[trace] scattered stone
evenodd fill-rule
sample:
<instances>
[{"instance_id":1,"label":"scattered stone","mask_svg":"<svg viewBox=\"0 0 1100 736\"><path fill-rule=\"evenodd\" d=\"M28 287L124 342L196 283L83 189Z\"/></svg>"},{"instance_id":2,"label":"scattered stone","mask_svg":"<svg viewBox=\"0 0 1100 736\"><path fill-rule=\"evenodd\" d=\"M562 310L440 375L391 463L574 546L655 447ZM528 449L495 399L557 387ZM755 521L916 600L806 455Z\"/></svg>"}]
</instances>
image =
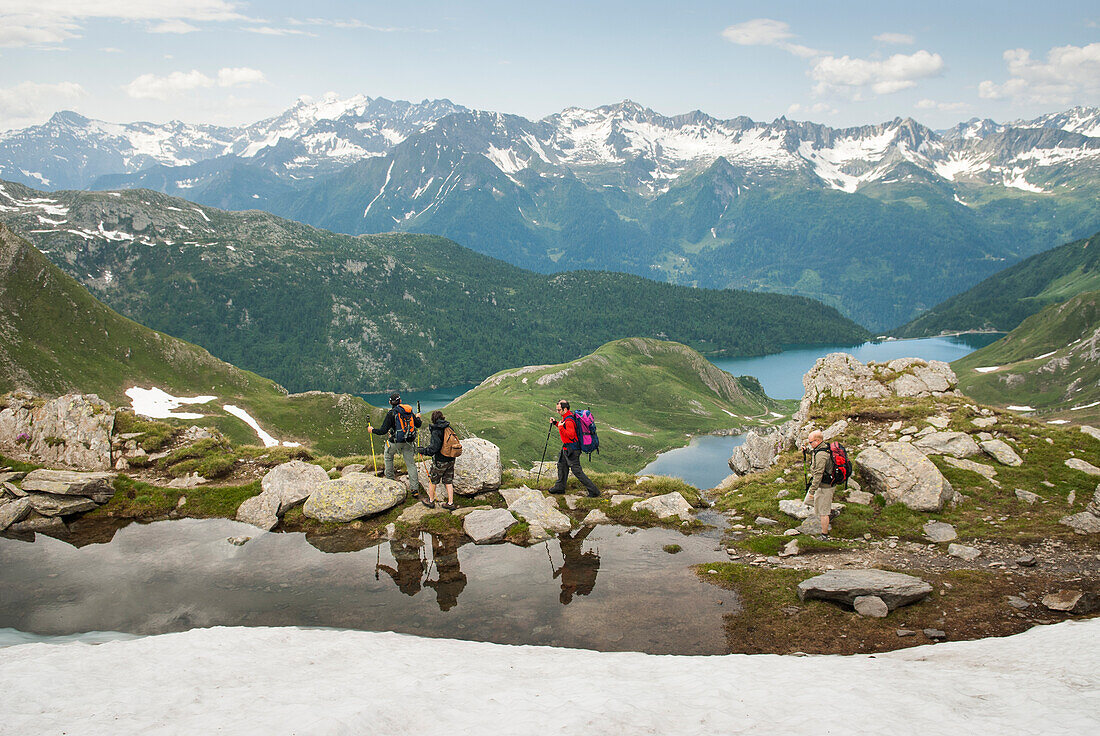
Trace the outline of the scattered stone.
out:
<instances>
[{"instance_id":1,"label":"scattered stone","mask_svg":"<svg viewBox=\"0 0 1100 736\"><path fill-rule=\"evenodd\" d=\"M582 522L586 526L592 526L600 524L605 524L612 523L611 519L600 509L592 509L585 517Z\"/></svg>"},{"instance_id":2,"label":"scattered stone","mask_svg":"<svg viewBox=\"0 0 1100 736\"><path fill-rule=\"evenodd\" d=\"M1032 606L1029 602L1018 596L1008 596L1007 601L1009 605L1018 610L1024 610Z\"/></svg>"},{"instance_id":3,"label":"scattered stone","mask_svg":"<svg viewBox=\"0 0 1100 736\"><path fill-rule=\"evenodd\" d=\"M686 522L694 519L692 508L679 492L674 491L670 493L652 497L636 503L632 506L632 510L649 510L657 514L658 518L663 519L675 516Z\"/></svg>"},{"instance_id":4,"label":"scattered stone","mask_svg":"<svg viewBox=\"0 0 1100 736\"><path fill-rule=\"evenodd\" d=\"M818 598L853 605L856 598L862 596L877 596L886 604L889 610L918 601L932 592L932 586L921 579L908 575L875 569L853 569L849 570L832 570L801 582L797 589L800 600Z\"/></svg>"},{"instance_id":5,"label":"scattered stone","mask_svg":"<svg viewBox=\"0 0 1100 736\"><path fill-rule=\"evenodd\" d=\"M426 506L417 501L404 509L397 519L398 522L414 525L419 524L426 516L448 513L448 511Z\"/></svg>"},{"instance_id":6,"label":"scattered stone","mask_svg":"<svg viewBox=\"0 0 1100 736\"><path fill-rule=\"evenodd\" d=\"M926 422L936 428L942 430L947 428L950 423L950 418L943 415L934 415L926 418Z\"/></svg>"},{"instance_id":7,"label":"scattered stone","mask_svg":"<svg viewBox=\"0 0 1100 736\"><path fill-rule=\"evenodd\" d=\"M502 478L502 469L499 447L485 439L471 437L462 439L463 453L456 459L455 466L454 489L459 495L472 496L485 491L499 490Z\"/></svg>"},{"instance_id":8,"label":"scattered stone","mask_svg":"<svg viewBox=\"0 0 1100 736\"><path fill-rule=\"evenodd\" d=\"M778 499L786 499L790 494L790 490L784 489L777 492L776 497ZM782 479L777 479L778 482L782 482Z\"/></svg>"},{"instance_id":9,"label":"scattered stone","mask_svg":"<svg viewBox=\"0 0 1100 736\"><path fill-rule=\"evenodd\" d=\"M1036 565L1037 561L1035 557L1031 555L1026 555L1020 557L1016 559L1016 564L1022 567L1033 567Z\"/></svg>"},{"instance_id":10,"label":"scattered stone","mask_svg":"<svg viewBox=\"0 0 1100 736\"><path fill-rule=\"evenodd\" d=\"M1076 532L1082 534L1091 534L1100 533L1100 518L1086 511L1076 514L1064 517L1059 520L1060 524L1070 527Z\"/></svg>"},{"instance_id":11,"label":"scattered stone","mask_svg":"<svg viewBox=\"0 0 1100 736\"><path fill-rule=\"evenodd\" d=\"M1075 504L1076 496L1076 489L1071 489L1067 497L1067 505L1071 507Z\"/></svg>"},{"instance_id":12,"label":"scattered stone","mask_svg":"<svg viewBox=\"0 0 1100 736\"><path fill-rule=\"evenodd\" d=\"M915 631L904 629L896 629L896 635L900 638L910 637L916 635Z\"/></svg>"},{"instance_id":13,"label":"scattered stone","mask_svg":"<svg viewBox=\"0 0 1100 736\"><path fill-rule=\"evenodd\" d=\"M242 502L238 508L236 515L236 520L251 524L266 531L273 529L278 523L278 499L269 494L261 493L249 498Z\"/></svg>"},{"instance_id":14,"label":"scattered stone","mask_svg":"<svg viewBox=\"0 0 1100 736\"><path fill-rule=\"evenodd\" d=\"M22 490L28 492L32 491L62 495L74 495L92 498L100 503L104 503L114 496L113 480L117 475L107 472L82 472L59 470L38 469L28 473L21 483Z\"/></svg>"},{"instance_id":15,"label":"scattered stone","mask_svg":"<svg viewBox=\"0 0 1100 736\"><path fill-rule=\"evenodd\" d=\"M967 561L972 561L978 558L983 553L978 548L953 543L948 545L948 555Z\"/></svg>"},{"instance_id":16,"label":"scattered stone","mask_svg":"<svg viewBox=\"0 0 1100 736\"><path fill-rule=\"evenodd\" d=\"M190 489L204 484L209 481L196 472L189 473L181 477L174 479L168 483L168 487L176 489Z\"/></svg>"},{"instance_id":17,"label":"scattered stone","mask_svg":"<svg viewBox=\"0 0 1100 736\"><path fill-rule=\"evenodd\" d=\"M353 473L366 472L366 464L353 463L355 464L350 464L344 467L340 470L341 476ZM326 478L327 480L327 473Z\"/></svg>"},{"instance_id":18,"label":"scattered stone","mask_svg":"<svg viewBox=\"0 0 1100 736\"><path fill-rule=\"evenodd\" d=\"M1019 455L1004 441L997 439L991 439L980 443L981 449L1000 463L1007 466L1016 467L1020 466L1023 462Z\"/></svg>"},{"instance_id":19,"label":"scattered stone","mask_svg":"<svg viewBox=\"0 0 1100 736\"><path fill-rule=\"evenodd\" d=\"M44 516L63 516L90 511L98 506L92 499L80 496L71 496L32 492L27 495L34 511Z\"/></svg>"},{"instance_id":20,"label":"scattered stone","mask_svg":"<svg viewBox=\"0 0 1100 736\"><path fill-rule=\"evenodd\" d=\"M994 439L994 437L991 433L987 432L979 432L977 436L978 436L979 441L988 441Z\"/></svg>"},{"instance_id":21,"label":"scattered stone","mask_svg":"<svg viewBox=\"0 0 1100 736\"><path fill-rule=\"evenodd\" d=\"M801 551L797 539L791 539L779 553L779 557L786 557L799 555Z\"/></svg>"},{"instance_id":22,"label":"scattered stone","mask_svg":"<svg viewBox=\"0 0 1100 736\"><path fill-rule=\"evenodd\" d=\"M901 430L900 434L907 436L913 435L917 433L918 429L917 427L911 425Z\"/></svg>"},{"instance_id":23,"label":"scattered stone","mask_svg":"<svg viewBox=\"0 0 1100 736\"><path fill-rule=\"evenodd\" d=\"M948 455L959 458L965 458L980 454L981 450L970 436L961 432L934 431L914 441L912 445L926 454L939 455Z\"/></svg>"},{"instance_id":24,"label":"scattered stone","mask_svg":"<svg viewBox=\"0 0 1100 736\"><path fill-rule=\"evenodd\" d=\"M462 518L474 511L483 510L488 510L494 508L490 505L476 505L478 506L460 507L451 511L452 515Z\"/></svg>"},{"instance_id":25,"label":"scattered stone","mask_svg":"<svg viewBox=\"0 0 1100 736\"><path fill-rule=\"evenodd\" d=\"M856 612L860 615L865 617L882 618L886 617L890 610L882 599L877 596L859 596L854 599L853 606Z\"/></svg>"},{"instance_id":26,"label":"scattered stone","mask_svg":"<svg viewBox=\"0 0 1100 736\"><path fill-rule=\"evenodd\" d=\"M627 494L615 494L611 496L610 502L612 506L624 503L632 503L640 499L641 497Z\"/></svg>"},{"instance_id":27,"label":"scattered stone","mask_svg":"<svg viewBox=\"0 0 1100 736\"><path fill-rule=\"evenodd\" d=\"M252 539L252 537L246 536L241 536L239 537L231 537L227 538L228 543L234 546L242 546Z\"/></svg>"},{"instance_id":28,"label":"scattered stone","mask_svg":"<svg viewBox=\"0 0 1100 736\"><path fill-rule=\"evenodd\" d=\"M1039 482L1045 486L1050 488L1054 488L1055 484L1047 480L1043 480Z\"/></svg>"},{"instance_id":29,"label":"scattered stone","mask_svg":"<svg viewBox=\"0 0 1100 736\"><path fill-rule=\"evenodd\" d=\"M954 527L948 523L935 521L931 521L924 524L923 529L924 534L932 541L937 543L948 542L957 538L957 533Z\"/></svg>"},{"instance_id":30,"label":"scattered stone","mask_svg":"<svg viewBox=\"0 0 1100 736\"><path fill-rule=\"evenodd\" d=\"M1040 495L1021 489L1016 489L1014 491L1016 498L1029 504L1034 504L1041 500Z\"/></svg>"},{"instance_id":31,"label":"scattered stone","mask_svg":"<svg viewBox=\"0 0 1100 736\"><path fill-rule=\"evenodd\" d=\"M975 426L981 428L986 428L994 426L997 422L996 417L991 416L987 417L978 417L971 420L971 423Z\"/></svg>"},{"instance_id":32,"label":"scattered stone","mask_svg":"<svg viewBox=\"0 0 1100 736\"><path fill-rule=\"evenodd\" d=\"M488 544L502 540L511 526L516 523L515 517L506 509L492 509L475 511L465 516L463 523L464 532L477 544ZM463 444L465 449L465 440Z\"/></svg>"},{"instance_id":33,"label":"scattered stone","mask_svg":"<svg viewBox=\"0 0 1100 736\"><path fill-rule=\"evenodd\" d=\"M905 443L890 442L864 450L855 460L861 479L871 491L884 495L888 502L900 502L913 510L926 511L938 511L954 497L954 489L934 464L919 450Z\"/></svg>"},{"instance_id":34,"label":"scattered stone","mask_svg":"<svg viewBox=\"0 0 1100 736\"><path fill-rule=\"evenodd\" d=\"M945 631L941 630L928 628L923 630L924 635L929 639L935 641L941 641L946 639L947 635Z\"/></svg>"},{"instance_id":35,"label":"scattered stone","mask_svg":"<svg viewBox=\"0 0 1100 736\"><path fill-rule=\"evenodd\" d=\"M892 423L889 427L889 431L893 432L897 432L902 428L902 423L900 420Z\"/></svg>"},{"instance_id":36,"label":"scattered stone","mask_svg":"<svg viewBox=\"0 0 1100 736\"><path fill-rule=\"evenodd\" d=\"M779 524L779 522L773 519L767 518L769 517L757 516L754 523L759 526L775 526Z\"/></svg>"},{"instance_id":37,"label":"scattered stone","mask_svg":"<svg viewBox=\"0 0 1100 736\"><path fill-rule=\"evenodd\" d=\"M319 484L306 500L303 512L307 517L322 521L347 521L384 512L400 503L406 496L405 486L399 482L364 473L357 473L334 479L328 479Z\"/></svg>"},{"instance_id":38,"label":"scattered stone","mask_svg":"<svg viewBox=\"0 0 1100 736\"><path fill-rule=\"evenodd\" d=\"M28 516L32 509L31 500L27 497L23 497L0 504L0 531L4 531L13 525L18 523Z\"/></svg>"},{"instance_id":39,"label":"scattered stone","mask_svg":"<svg viewBox=\"0 0 1100 736\"><path fill-rule=\"evenodd\" d=\"M1070 468L1086 473L1093 476L1100 476L1100 469L1094 465L1078 458L1070 458L1065 461L1065 465ZM25 483L24 484L24 488L26 488Z\"/></svg>"},{"instance_id":40,"label":"scattered stone","mask_svg":"<svg viewBox=\"0 0 1100 736\"><path fill-rule=\"evenodd\" d=\"M1090 613L1096 610L1100 601L1100 597L1090 592L1075 590L1061 590L1042 597L1042 605L1050 610L1079 614Z\"/></svg>"},{"instance_id":41,"label":"scattered stone","mask_svg":"<svg viewBox=\"0 0 1100 736\"><path fill-rule=\"evenodd\" d=\"M1087 425L1083 425L1079 428L1081 432L1094 438L1095 439L1100 440L1100 429Z\"/></svg>"},{"instance_id":42,"label":"scattered stone","mask_svg":"<svg viewBox=\"0 0 1100 736\"><path fill-rule=\"evenodd\" d=\"M571 520L558 509L556 502L544 496L542 492L523 486L515 489L502 489L501 493L505 500L509 511L532 525L537 525L548 531L557 533L570 531L571 527Z\"/></svg>"},{"instance_id":43,"label":"scattered stone","mask_svg":"<svg viewBox=\"0 0 1100 736\"><path fill-rule=\"evenodd\" d=\"M873 498L873 494L863 491L851 490L847 496L847 502L860 505L871 505Z\"/></svg>"}]
</instances>

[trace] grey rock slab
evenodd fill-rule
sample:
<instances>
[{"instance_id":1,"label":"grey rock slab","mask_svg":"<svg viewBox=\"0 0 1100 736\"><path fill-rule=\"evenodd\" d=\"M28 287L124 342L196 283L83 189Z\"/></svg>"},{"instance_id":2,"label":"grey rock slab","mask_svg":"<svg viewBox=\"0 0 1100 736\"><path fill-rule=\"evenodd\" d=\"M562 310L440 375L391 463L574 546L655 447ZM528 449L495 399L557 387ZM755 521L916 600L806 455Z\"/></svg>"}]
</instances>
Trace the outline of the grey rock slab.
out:
<instances>
[{"instance_id":1,"label":"grey rock slab","mask_svg":"<svg viewBox=\"0 0 1100 736\"><path fill-rule=\"evenodd\" d=\"M980 454L981 450L976 442L967 433L940 431L930 433L913 441L912 445L926 454L941 455L947 455L959 458L965 458Z\"/></svg>"},{"instance_id":2,"label":"grey rock slab","mask_svg":"<svg viewBox=\"0 0 1100 736\"><path fill-rule=\"evenodd\" d=\"M859 505L870 505L873 499L873 494L862 491L853 491L848 492L847 498L847 502Z\"/></svg>"},{"instance_id":3,"label":"grey rock slab","mask_svg":"<svg viewBox=\"0 0 1100 736\"><path fill-rule=\"evenodd\" d=\"M528 543L534 543L544 541L552 537L551 535L547 530L537 523L529 523L528 534Z\"/></svg>"},{"instance_id":4,"label":"grey rock slab","mask_svg":"<svg viewBox=\"0 0 1100 736\"><path fill-rule=\"evenodd\" d=\"M432 507L428 507L417 501L403 510L401 514L398 516L397 521L409 524L416 524L423 520L425 517L450 512L447 510L442 510Z\"/></svg>"},{"instance_id":5,"label":"grey rock slab","mask_svg":"<svg viewBox=\"0 0 1100 736\"><path fill-rule=\"evenodd\" d=\"M977 417L971 420L971 423L978 428L988 428L994 426L997 422L997 418L992 416L987 417Z\"/></svg>"},{"instance_id":6,"label":"grey rock slab","mask_svg":"<svg viewBox=\"0 0 1100 736\"><path fill-rule=\"evenodd\" d=\"M32 510L30 498L23 497L0 504L0 531L3 531L23 520Z\"/></svg>"},{"instance_id":7,"label":"grey rock slab","mask_svg":"<svg viewBox=\"0 0 1100 736\"><path fill-rule=\"evenodd\" d=\"M938 469L922 452L906 443L891 442L866 449L855 458L855 463L862 481L866 488L885 497L888 502L899 502L914 510L923 511L938 511L954 497L954 489Z\"/></svg>"},{"instance_id":8,"label":"grey rock slab","mask_svg":"<svg viewBox=\"0 0 1100 736\"><path fill-rule=\"evenodd\" d=\"M507 489L510 495L505 497L508 502L508 510L532 525L536 524L547 531L557 533L570 531L571 527L571 520L558 509L556 502L544 496L542 492L525 487L517 489Z\"/></svg>"},{"instance_id":9,"label":"grey rock slab","mask_svg":"<svg viewBox=\"0 0 1100 736\"><path fill-rule=\"evenodd\" d=\"M775 526L779 524L779 522L773 519L767 517L761 516L755 517L754 523L759 526Z\"/></svg>"},{"instance_id":10,"label":"grey rock slab","mask_svg":"<svg viewBox=\"0 0 1100 736\"><path fill-rule=\"evenodd\" d=\"M463 523L464 532L477 544L488 544L502 540L511 526L516 523L516 519L509 510L497 509L475 511L465 516Z\"/></svg>"},{"instance_id":11,"label":"grey rock slab","mask_svg":"<svg viewBox=\"0 0 1100 736\"><path fill-rule=\"evenodd\" d=\"M1014 493L1016 498L1029 504L1033 504L1041 500L1041 497L1037 494L1021 489L1015 489Z\"/></svg>"},{"instance_id":12,"label":"grey rock slab","mask_svg":"<svg viewBox=\"0 0 1100 736\"><path fill-rule=\"evenodd\" d=\"M970 546L952 543L948 547L948 555L967 561L972 561L978 558L982 554L981 550Z\"/></svg>"},{"instance_id":13,"label":"grey rock slab","mask_svg":"<svg viewBox=\"0 0 1100 736\"><path fill-rule=\"evenodd\" d=\"M17 498L25 497L27 493L17 486L12 483L5 482L0 484L6 493L11 496Z\"/></svg>"},{"instance_id":14,"label":"grey rock slab","mask_svg":"<svg viewBox=\"0 0 1100 736\"><path fill-rule=\"evenodd\" d=\"M594 526L600 524L608 524L613 522L601 509L592 509L585 517L582 522L586 526Z\"/></svg>"},{"instance_id":15,"label":"grey rock slab","mask_svg":"<svg viewBox=\"0 0 1100 736\"><path fill-rule=\"evenodd\" d=\"M863 596L878 596L891 610L920 600L932 592L932 587L929 583L913 576L871 568L862 569L833 570L801 582L797 588L799 599L804 600L817 598L853 605L856 598Z\"/></svg>"},{"instance_id":16,"label":"grey rock slab","mask_svg":"<svg viewBox=\"0 0 1100 736\"><path fill-rule=\"evenodd\" d=\"M480 506L464 507L457 508L451 512L453 515L462 518L475 511L492 509L493 507L489 505L478 505Z\"/></svg>"},{"instance_id":17,"label":"grey rock slab","mask_svg":"<svg viewBox=\"0 0 1100 736\"><path fill-rule=\"evenodd\" d=\"M277 466L264 475L261 484L264 493L272 495L278 502L278 514L281 515L295 505L302 502L322 484L330 480L328 474L319 466L299 460L293 460ZM345 477L351 473L344 473Z\"/></svg>"},{"instance_id":18,"label":"grey rock slab","mask_svg":"<svg viewBox=\"0 0 1100 736\"><path fill-rule=\"evenodd\" d=\"M1086 461L1076 458L1070 458L1065 461L1065 465L1070 468L1086 473L1092 476L1100 476L1100 468ZM24 481L24 488L26 487Z\"/></svg>"},{"instance_id":19,"label":"grey rock slab","mask_svg":"<svg viewBox=\"0 0 1100 736\"><path fill-rule=\"evenodd\" d=\"M806 519L814 515L814 507L798 500L791 499L787 500L783 500L779 502L779 510L790 517L801 520ZM838 503L832 503L830 515L834 517L840 513L843 509L845 505Z\"/></svg>"},{"instance_id":20,"label":"grey rock slab","mask_svg":"<svg viewBox=\"0 0 1100 736\"><path fill-rule=\"evenodd\" d=\"M942 415L936 415L934 416L927 417L925 421L938 429L943 430L947 428L950 423L950 418Z\"/></svg>"},{"instance_id":21,"label":"grey rock slab","mask_svg":"<svg viewBox=\"0 0 1100 736\"><path fill-rule=\"evenodd\" d=\"M858 614L865 617L884 618L888 615L890 610L884 601L879 596L857 596L853 602L853 607Z\"/></svg>"},{"instance_id":22,"label":"grey rock slab","mask_svg":"<svg viewBox=\"0 0 1100 736\"><path fill-rule=\"evenodd\" d=\"M83 472L60 470L39 469L29 472L20 485L24 491L33 491L60 495L99 496L109 493L113 497L114 490L112 484L116 474L107 472Z\"/></svg>"},{"instance_id":23,"label":"grey rock slab","mask_svg":"<svg viewBox=\"0 0 1100 736\"><path fill-rule=\"evenodd\" d=\"M679 492L673 492L648 498L633 505L632 510L648 510L653 512L661 519L676 516L685 521L690 521L694 519L693 510L691 506Z\"/></svg>"},{"instance_id":24,"label":"grey rock slab","mask_svg":"<svg viewBox=\"0 0 1100 736\"><path fill-rule=\"evenodd\" d=\"M1095 439L1100 440L1100 429L1087 425L1083 425L1079 428L1081 432Z\"/></svg>"},{"instance_id":25,"label":"grey rock slab","mask_svg":"<svg viewBox=\"0 0 1100 736\"><path fill-rule=\"evenodd\" d=\"M945 463L954 467L971 471L979 474L992 481L997 474L997 470L991 466L966 459L961 459L948 456L944 458Z\"/></svg>"},{"instance_id":26,"label":"grey rock slab","mask_svg":"<svg viewBox=\"0 0 1100 736\"><path fill-rule=\"evenodd\" d=\"M347 521L384 512L402 502L406 496L406 487L400 482L364 473L356 473L339 478L327 480L317 486L306 500L303 511L307 517L322 521Z\"/></svg>"},{"instance_id":27,"label":"grey rock slab","mask_svg":"<svg viewBox=\"0 0 1100 736\"><path fill-rule=\"evenodd\" d=\"M832 424L823 431L823 439L826 441L830 441L843 434L847 429L849 425L848 421L845 419L841 419Z\"/></svg>"},{"instance_id":28,"label":"grey rock slab","mask_svg":"<svg viewBox=\"0 0 1100 736\"><path fill-rule=\"evenodd\" d=\"M931 540L939 543L948 542L957 538L957 533L954 527L948 523L935 521L929 521L922 528L925 535Z\"/></svg>"},{"instance_id":29,"label":"grey rock slab","mask_svg":"<svg viewBox=\"0 0 1100 736\"><path fill-rule=\"evenodd\" d=\"M9 527L9 531L19 532L65 533L68 528L60 517L48 517L37 515L29 517L23 521L13 524Z\"/></svg>"},{"instance_id":30,"label":"grey rock slab","mask_svg":"<svg viewBox=\"0 0 1100 736\"><path fill-rule=\"evenodd\" d=\"M812 536L817 535L822 533L820 518L813 515L812 517L808 518L797 528L797 533Z\"/></svg>"},{"instance_id":31,"label":"grey rock slab","mask_svg":"<svg viewBox=\"0 0 1100 736\"><path fill-rule=\"evenodd\" d=\"M800 554L801 550L797 539L792 539L784 545L783 549L779 553L779 557L785 557L796 556Z\"/></svg>"},{"instance_id":32,"label":"grey rock slab","mask_svg":"<svg viewBox=\"0 0 1100 736\"><path fill-rule=\"evenodd\" d=\"M900 638L910 637L916 635L915 631L904 629L896 629L896 635Z\"/></svg>"},{"instance_id":33,"label":"grey rock slab","mask_svg":"<svg viewBox=\"0 0 1100 736\"><path fill-rule=\"evenodd\" d=\"M631 503L640 499L640 497L626 494L616 494L611 496L610 501L611 505L617 505L623 503Z\"/></svg>"},{"instance_id":34,"label":"grey rock slab","mask_svg":"<svg viewBox=\"0 0 1100 736\"><path fill-rule=\"evenodd\" d=\"M1087 591L1075 590L1061 590L1043 597L1041 601L1044 607L1056 611L1081 614L1091 612L1097 609L1097 605L1100 601L1100 597Z\"/></svg>"},{"instance_id":35,"label":"grey rock slab","mask_svg":"<svg viewBox=\"0 0 1100 736\"><path fill-rule=\"evenodd\" d=\"M239 505L236 515L236 520L251 524L263 530L272 530L278 523L278 500L271 495L262 492L257 495L247 499Z\"/></svg>"},{"instance_id":36,"label":"grey rock slab","mask_svg":"<svg viewBox=\"0 0 1100 736\"><path fill-rule=\"evenodd\" d=\"M1018 596L1008 596L1007 601L1009 605L1018 610L1024 610L1031 607L1031 603Z\"/></svg>"},{"instance_id":37,"label":"grey rock slab","mask_svg":"<svg viewBox=\"0 0 1100 736\"><path fill-rule=\"evenodd\" d=\"M947 636L946 632L942 630L928 628L930 629L923 629L924 635L931 640L936 641L946 640Z\"/></svg>"},{"instance_id":38,"label":"grey rock slab","mask_svg":"<svg viewBox=\"0 0 1100 736\"><path fill-rule=\"evenodd\" d=\"M352 473L365 472L366 470L366 465L357 463L353 464L350 464L340 469L341 476ZM326 473L326 479L328 477Z\"/></svg>"},{"instance_id":39,"label":"grey rock slab","mask_svg":"<svg viewBox=\"0 0 1100 736\"><path fill-rule=\"evenodd\" d=\"M1086 511L1073 515L1062 517L1058 522L1075 530L1075 532L1083 534L1093 534L1100 533L1100 518Z\"/></svg>"},{"instance_id":40,"label":"grey rock slab","mask_svg":"<svg viewBox=\"0 0 1100 736\"><path fill-rule=\"evenodd\" d=\"M25 497L30 500L32 508L38 513L44 516L63 516L78 513L82 513L96 508L97 504L92 499L81 496L69 496L45 493L31 492Z\"/></svg>"},{"instance_id":41,"label":"grey rock slab","mask_svg":"<svg viewBox=\"0 0 1100 736\"><path fill-rule=\"evenodd\" d=\"M1013 467L1017 467L1023 464L1023 460L1015 451L1012 447L1002 440L996 439L982 441L980 444L982 451L992 457L1001 464Z\"/></svg>"},{"instance_id":42,"label":"grey rock slab","mask_svg":"<svg viewBox=\"0 0 1100 736\"><path fill-rule=\"evenodd\" d=\"M463 452L455 461L454 489L459 495L471 496L487 491L492 491L500 488L503 473L499 447L485 439L470 437L461 440Z\"/></svg>"},{"instance_id":43,"label":"grey rock slab","mask_svg":"<svg viewBox=\"0 0 1100 736\"><path fill-rule=\"evenodd\" d=\"M0 484L5 483L16 483L22 480L27 474L26 472L12 471L0 473Z\"/></svg>"}]
</instances>

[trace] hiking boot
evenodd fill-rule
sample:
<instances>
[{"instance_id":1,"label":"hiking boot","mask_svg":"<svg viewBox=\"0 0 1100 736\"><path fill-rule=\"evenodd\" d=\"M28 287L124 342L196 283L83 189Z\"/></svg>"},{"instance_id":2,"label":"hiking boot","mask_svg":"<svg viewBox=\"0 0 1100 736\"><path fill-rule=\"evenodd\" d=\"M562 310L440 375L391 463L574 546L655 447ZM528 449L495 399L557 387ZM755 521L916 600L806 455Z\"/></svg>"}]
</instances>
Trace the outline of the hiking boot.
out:
<instances>
[{"instance_id":1,"label":"hiking boot","mask_svg":"<svg viewBox=\"0 0 1100 736\"><path fill-rule=\"evenodd\" d=\"M442 503L442 508L451 511L456 510L457 506L454 502Z\"/></svg>"},{"instance_id":2,"label":"hiking boot","mask_svg":"<svg viewBox=\"0 0 1100 736\"><path fill-rule=\"evenodd\" d=\"M430 500L426 494L421 493L418 497L420 502L425 506L430 508L434 508L435 504L434 502Z\"/></svg>"},{"instance_id":3,"label":"hiking boot","mask_svg":"<svg viewBox=\"0 0 1100 736\"><path fill-rule=\"evenodd\" d=\"M596 498L601 496L601 494L598 490L594 491L589 491L587 492L587 496L591 498Z\"/></svg>"},{"instance_id":4,"label":"hiking boot","mask_svg":"<svg viewBox=\"0 0 1100 736\"><path fill-rule=\"evenodd\" d=\"M830 537L827 533L818 534L815 538L820 541L830 541Z\"/></svg>"},{"instance_id":5,"label":"hiking boot","mask_svg":"<svg viewBox=\"0 0 1100 736\"><path fill-rule=\"evenodd\" d=\"M548 493L557 495L561 495L565 493L565 489L563 488L551 487L548 491Z\"/></svg>"}]
</instances>

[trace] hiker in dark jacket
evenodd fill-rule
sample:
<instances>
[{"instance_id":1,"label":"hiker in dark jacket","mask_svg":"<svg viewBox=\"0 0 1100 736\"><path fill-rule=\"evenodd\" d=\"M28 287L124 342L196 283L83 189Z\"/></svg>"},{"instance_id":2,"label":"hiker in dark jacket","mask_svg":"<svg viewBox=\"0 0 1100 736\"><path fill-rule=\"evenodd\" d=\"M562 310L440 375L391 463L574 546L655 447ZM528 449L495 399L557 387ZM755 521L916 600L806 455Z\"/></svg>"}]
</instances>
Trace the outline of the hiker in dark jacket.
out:
<instances>
[{"instance_id":1,"label":"hiker in dark jacket","mask_svg":"<svg viewBox=\"0 0 1100 736\"><path fill-rule=\"evenodd\" d=\"M433 457L428 472L428 496L420 495L420 502L427 506L434 507L436 502L436 484L444 483L447 493L447 501L442 508L453 510L455 506L453 498L454 492L453 485L455 458L442 455L445 431L450 425L440 410L434 410L431 416L430 433L430 443L426 446L421 446L417 448L419 454Z\"/></svg>"},{"instance_id":2,"label":"hiker in dark jacket","mask_svg":"<svg viewBox=\"0 0 1100 736\"><path fill-rule=\"evenodd\" d=\"M384 476L389 479L395 479L394 457L397 452L401 452L408 472L410 493L418 493L421 489L415 459L415 438L410 432L403 442L396 442L395 432L397 428L397 414L401 409L401 398L399 393L395 392L390 395L391 410L387 413L381 426L376 429L368 424L368 430L374 434L388 436L388 441L384 453ZM423 424L419 414L413 414L414 428L418 428Z\"/></svg>"},{"instance_id":3,"label":"hiker in dark jacket","mask_svg":"<svg viewBox=\"0 0 1100 736\"><path fill-rule=\"evenodd\" d=\"M548 491L554 494L561 494L565 493L568 474L570 470L586 489L588 497L598 497L601 493L583 471L580 464L582 434L578 419L570 410L568 401L561 400L556 404L556 409L560 416L560 420L552 420L552 424L557 425L563 445L557 462L558 480Z\"/></svg>"}]
</instances>

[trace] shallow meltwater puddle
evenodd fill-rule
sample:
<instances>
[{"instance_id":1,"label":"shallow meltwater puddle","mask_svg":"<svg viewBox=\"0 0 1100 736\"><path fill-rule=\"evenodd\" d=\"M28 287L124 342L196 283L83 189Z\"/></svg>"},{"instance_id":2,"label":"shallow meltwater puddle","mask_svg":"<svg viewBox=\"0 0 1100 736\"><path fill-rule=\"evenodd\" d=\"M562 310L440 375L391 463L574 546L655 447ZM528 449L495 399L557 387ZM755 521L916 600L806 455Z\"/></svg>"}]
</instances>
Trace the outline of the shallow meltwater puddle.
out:
<instances>
[{"instance_id":1,"label":"shallow meltwater puddle","mask_svg":"<svg viewBox=\"0 0 1100 736\"><path fill-rule=\"evenodd\" d=\"M716 533L685 536L671 529L632 530L617 526L584 527L532 547L462 544L425 533L413 540L373 543L351 533L308 540L301 533L265 533L236 521L183 519L125 526L108 541L79 547L39 534L33 543L0 537L0 626L46 635L65 635L92 630L153 634L219 625L339 627L504 643L684 654L718 654L727 652L722 616L737 611L736 595L700 581L689 566L719 559ZM253 539L238 548L226 539L253 535ZM669 554L662 549L671 543L683 547L679 554Z\"/></svg>"}]
</instances>

